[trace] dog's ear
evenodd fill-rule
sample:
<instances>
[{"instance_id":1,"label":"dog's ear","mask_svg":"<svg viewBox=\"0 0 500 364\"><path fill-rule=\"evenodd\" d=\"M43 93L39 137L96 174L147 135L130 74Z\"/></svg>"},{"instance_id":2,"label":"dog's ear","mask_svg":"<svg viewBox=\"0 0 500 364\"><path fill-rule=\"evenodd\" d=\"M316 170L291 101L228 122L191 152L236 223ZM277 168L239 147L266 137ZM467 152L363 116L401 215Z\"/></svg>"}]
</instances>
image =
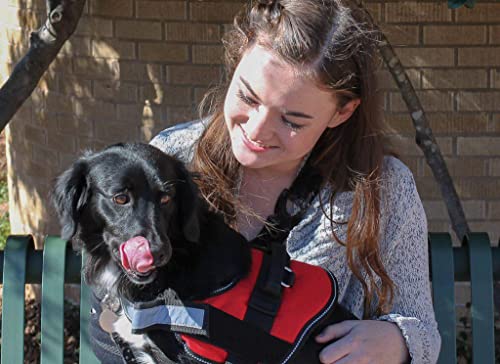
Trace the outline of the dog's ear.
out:
<instances>
[{"instance_id":1,"label":"dog's ear","mask_svg":"<svg viewBox=\"0 0 500 364\"><path fill-rule=\"evenodd\" d=\"M177 171L180 181L176 185L176 190L177 196L176 200L178 205L179 220L182 225L182 230L186 239L192 242L198 242L200 237L200 224L198 211L199 207L198 196L198 189L191 176L191 175L180 161L177 165Z\"/></svg>"},{"instance_id":2,"label":"dog's ear","mask_svg":"<svg viewBox=\"0 0 500 364\"><path fill-rule=\"evenodd\" d=\"M73 164L73 165L57 178L52 194L52 201L60 220L61 228L61 237L66 240L71 239L75 234L77 230L77 223L80 212L87 202L89 195L89 187L87 181L88 164L86 160L82 158Z\"/></svg>"}]
</instances>

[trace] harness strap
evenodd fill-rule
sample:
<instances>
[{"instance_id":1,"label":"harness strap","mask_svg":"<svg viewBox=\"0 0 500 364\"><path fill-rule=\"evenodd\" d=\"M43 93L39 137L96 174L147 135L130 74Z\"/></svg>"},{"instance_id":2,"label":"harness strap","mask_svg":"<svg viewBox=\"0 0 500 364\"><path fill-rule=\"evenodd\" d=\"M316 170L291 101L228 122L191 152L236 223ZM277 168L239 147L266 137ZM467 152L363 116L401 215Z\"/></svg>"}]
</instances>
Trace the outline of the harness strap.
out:
<instances>
[{"instance_id":1,"label":"harness strap","mask_svg":"<svg viewBox=\"0 0 500 364\"><path fill-rule=\"evenodd\" d=\"M288 267L290 260L284 244L273 242L271 249L271 254L264 254L262 264L257 281L250 298L244 320L270 333L275 318L281 304L283 285L290 286L293 284L290 278L291 271Z\"/></svg>"}]
</instances>

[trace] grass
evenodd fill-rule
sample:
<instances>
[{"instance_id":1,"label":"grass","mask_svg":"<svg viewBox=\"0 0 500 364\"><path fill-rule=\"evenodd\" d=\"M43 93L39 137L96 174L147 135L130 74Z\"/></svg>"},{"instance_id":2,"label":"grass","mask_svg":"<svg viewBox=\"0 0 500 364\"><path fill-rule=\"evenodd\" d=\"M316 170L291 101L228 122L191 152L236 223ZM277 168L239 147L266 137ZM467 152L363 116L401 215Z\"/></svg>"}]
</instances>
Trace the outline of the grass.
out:
<instances>
[{"instance_id":1,"label":"grass","mask_svg":"<svg viewBox=\"0 0 500 364\"><path fill-rule=\"evenodd\" d=\"M9 216L8 211L0 217L0 249L3 249L5 245L7 237L10 233L10 227ZM0 205L8 202L8 189L6 180L0 180Z\"/></svg>"}]
</instances>

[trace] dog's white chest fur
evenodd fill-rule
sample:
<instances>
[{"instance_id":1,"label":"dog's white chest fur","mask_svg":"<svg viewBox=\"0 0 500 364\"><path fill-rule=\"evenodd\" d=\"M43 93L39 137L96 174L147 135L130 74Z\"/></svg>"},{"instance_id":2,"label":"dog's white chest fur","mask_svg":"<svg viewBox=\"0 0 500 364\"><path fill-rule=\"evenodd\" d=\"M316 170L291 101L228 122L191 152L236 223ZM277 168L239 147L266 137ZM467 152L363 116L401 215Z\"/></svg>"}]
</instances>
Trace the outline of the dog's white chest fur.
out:
<instances>
[{"instance_id":1,"label":"dog's white chest fur","mask_svg":"<svg viewBox=\"0 0 500 364\"><path fill-rule=\"evenodd\" d=\"M107 308L103 308L99 321L103 330L109 333L115 332L130 346L138 363L145 364L157 364L157 363L152 356L145 352L145 349L154 345L146 335L132 334L132 325L131 323L122 310L117 314ZM116 287L117 282L119 275L119 268L112 265L108 265L99 278L100 286L112 288ZM112 305L119 302L116 296L116 292L112 289L107 293L113 297L103 299L103 302L107 300L116 302L107 302Z\"/></svg>"}]
</instances>

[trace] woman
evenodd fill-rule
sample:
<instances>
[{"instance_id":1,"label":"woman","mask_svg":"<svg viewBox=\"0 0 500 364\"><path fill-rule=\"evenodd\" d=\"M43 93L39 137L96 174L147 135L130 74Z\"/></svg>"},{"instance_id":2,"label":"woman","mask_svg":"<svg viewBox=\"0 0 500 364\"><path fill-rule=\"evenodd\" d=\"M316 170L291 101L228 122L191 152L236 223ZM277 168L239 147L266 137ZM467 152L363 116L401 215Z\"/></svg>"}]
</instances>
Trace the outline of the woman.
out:
<instances>
[{"instance_id":1,"label":"woman","mask_svg":"<svg viewBox=\"0 0 500 364\"><path fill-rule=\"evenodd\" d=\"M346 322L328 327L316 340L325 343L337 338L336 342L326 346L319 356L322 363L403 363L434 363L439 353L440 342L429 290L426 218L410 171L398 160L391 156L383 138L384 128L378 114L380 106L375 96L376 33L369 27L369 21L362 11L337 0L271 0L254 3L235 19L235 27L224 38L228 82L211 94L209 117L200 122L181 125L162 132L153 140L153 144L192 163L193 168L201 173L200 189L213 208L223 213L227 221L249 240L258 237L268 216L272 215L280 193L290 186L306 161L320 172L322 180L321 188L302 220L291 231L286 242L290 257L329 268L337 276L341 289L340 302L363 320Z\"/></svg>"},{"instance_id":2,"label":"woman","mask_svg":"<svg viewBox=\"0 0 500 364\"><path fill-rule=\"evenodd\" d=\"M235 28L225 36L227 82L214 91L208 99L209 110L203 113L203 121L184 124L164 130L151 143L189 163L200 176L200 190L212 208L223 214L227 222L251 241L256 241L273 226L268 216L273 216L278 199L304 171L314 171L321 176L318 191L311 187L312 202L285 239L291 258L322 266L334 272L340 287L340 303L363 320L345 322L327 327L315 340L326 344L320 355L321 363L435 363L439 352L440 341L431 301L428 274L427 235L426 218L410 171L397 159L392 156L383 138L384 128L378 114L380 106L375 95L376 35L362 11L337 0L271 0L251 3L235 20Z\"/></svg>"}]
</instances>

